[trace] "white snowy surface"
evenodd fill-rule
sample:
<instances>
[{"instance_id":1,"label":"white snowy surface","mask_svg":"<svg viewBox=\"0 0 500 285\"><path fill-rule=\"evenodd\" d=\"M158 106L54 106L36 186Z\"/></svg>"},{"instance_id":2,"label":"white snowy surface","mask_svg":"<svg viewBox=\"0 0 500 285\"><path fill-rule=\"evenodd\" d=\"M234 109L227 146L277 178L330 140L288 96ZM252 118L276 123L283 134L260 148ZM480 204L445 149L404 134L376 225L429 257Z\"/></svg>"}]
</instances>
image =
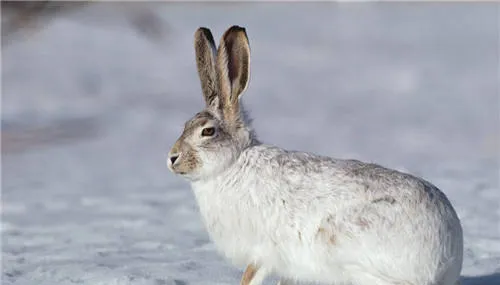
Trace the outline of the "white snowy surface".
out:
<instances>
[{"instance_id":1,"label":"white snowy surface","mask_svg":"<svg viewBox=\"0 0 500 285\"><path fill-rule=\"evenodd\" d=\"M3 48L2 57L2 284L39 285L70 284L155 284L159 285L238 284L242 268L234 268L215 252L201 223L193 195L186 182L170 173L165 164L166 153L181 132L184 122L203 106L194 60L193 33L199 25L211 28L217 40L226 28L234 24L246 26L252 50L252 79L244 99L254 118L254 124L262 140L285 147L343 158L355 158L410 172L430 180L447 194L462 220L465 238L464 285L500 285L500 224L499 147L500 141L498 52L499 48L498 4L390 4L386 3L340 4L333 3L185 4L159 4L155 9L169 25L169 37L162 43L151 43L126 26L105 21L94 23L96 8L54 20L42 32Z\"/></svg>"}]
</instances>

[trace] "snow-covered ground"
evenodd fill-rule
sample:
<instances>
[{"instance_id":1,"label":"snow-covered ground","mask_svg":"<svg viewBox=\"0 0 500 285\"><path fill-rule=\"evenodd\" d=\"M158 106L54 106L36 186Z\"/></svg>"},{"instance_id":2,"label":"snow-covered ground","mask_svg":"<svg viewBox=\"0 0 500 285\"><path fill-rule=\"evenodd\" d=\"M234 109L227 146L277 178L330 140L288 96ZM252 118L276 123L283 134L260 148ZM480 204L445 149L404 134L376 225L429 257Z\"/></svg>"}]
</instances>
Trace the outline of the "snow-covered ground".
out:
<instances>
[{"instance_id":1,"label":"snow-covered ground","mask_svg":"<svg viewBox=\"0 0 500 285\"><path fill-rule=\"evenodd\" d=\"M441 188L452 201L463 223L465 239L464 285L500 285L500 213L499 158L500 132L498 74L499 4L375 4L297 3L275 4L176 4L158 5L155 9L169 25L167 38L161 42L150 42L119 21L100 21L95 8L58 18L39 33L4 47L2 54L2 284L39 285L70 284L155 284L160 285L237 284L242 268L233 268L215 252L200 221L193 195L186 182L170 173L165 164L166 154L182 130L183 122L203 106L192 47L193 33L199 25L211 28L217 39L229 25L238 24L247 28L252 50L252 81L244 97L262 140L286 147L338 157L371 161L423 176Z\"/></svg>"}]
</instances>

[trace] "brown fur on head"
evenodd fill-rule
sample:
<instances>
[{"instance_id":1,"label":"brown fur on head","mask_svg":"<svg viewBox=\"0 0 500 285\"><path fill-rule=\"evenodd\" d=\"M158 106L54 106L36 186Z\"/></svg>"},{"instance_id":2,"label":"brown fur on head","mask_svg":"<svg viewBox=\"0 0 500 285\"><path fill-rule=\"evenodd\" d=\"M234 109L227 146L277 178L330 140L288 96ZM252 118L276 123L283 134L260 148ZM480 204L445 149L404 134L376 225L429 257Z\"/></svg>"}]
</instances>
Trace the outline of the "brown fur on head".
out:
<instances>
[{"instance_id":1,"label":"brown fur on head","mask_svg":"<svg viewBox=\"0 0 500 285\"><path fill-rule=\"evenodd\" d=\"M214 175L226 169L236 160L243 149L254 142L253 134L245 119L239 99L248 86L250 71L250 49L245 29L237 26L233 26L224 33L217 51L211 32L206 28L199 28L195 34L195 43L196 62L206 108L197 114L185 124L184 131L172 148L169 154L168 165L173 172L194 180Z\"/></svg>"}]
</instances>

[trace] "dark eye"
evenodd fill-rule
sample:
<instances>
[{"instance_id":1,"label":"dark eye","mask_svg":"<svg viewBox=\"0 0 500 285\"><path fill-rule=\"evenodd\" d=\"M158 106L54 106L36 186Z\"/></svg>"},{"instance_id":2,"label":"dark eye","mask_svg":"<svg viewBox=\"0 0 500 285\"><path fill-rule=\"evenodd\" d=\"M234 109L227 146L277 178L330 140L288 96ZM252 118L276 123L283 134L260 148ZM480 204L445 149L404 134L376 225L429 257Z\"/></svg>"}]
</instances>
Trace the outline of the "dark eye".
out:
<instances>
[{"instance_id":1,"label":"dark eye","mask_svg":"<svg viewBox=\"0 0 500 285\"><path fill-rule=\"evenodd\" d=\"M215 128L213 127L207 127L209 128L204 128L202 131L201 135L204 136L213 136L215 133Z\"/></svg>"}]
</instances>

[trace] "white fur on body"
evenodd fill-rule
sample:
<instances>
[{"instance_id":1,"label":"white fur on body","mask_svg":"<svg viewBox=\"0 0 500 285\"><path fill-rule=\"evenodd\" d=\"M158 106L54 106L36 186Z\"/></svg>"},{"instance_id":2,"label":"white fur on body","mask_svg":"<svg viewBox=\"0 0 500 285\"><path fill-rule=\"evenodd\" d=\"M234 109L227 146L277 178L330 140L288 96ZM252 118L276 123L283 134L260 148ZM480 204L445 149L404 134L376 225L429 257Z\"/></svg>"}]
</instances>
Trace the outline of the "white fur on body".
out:
<instances>
[{"instance_id":1,"label":"white fur on body","mask_svg":"<svg viewBox=\"0 0 500 285\"><path fill-rule=\"evenodd\" d=\"M256 264L265 270L286 278L302 281L312 281L328 283L381 284L406 284L416 285L435 284L450 285L456 282L462 266L462 229L455 212L443 193L429 183L415 177L374 165L352 160L336 160L304 153L290 152L272 146L256 145L244 150L236 161L226 170L215 176L193 181L192 184L206 228L220 251L237 265Z\"/></svg>"}]
</instances>

